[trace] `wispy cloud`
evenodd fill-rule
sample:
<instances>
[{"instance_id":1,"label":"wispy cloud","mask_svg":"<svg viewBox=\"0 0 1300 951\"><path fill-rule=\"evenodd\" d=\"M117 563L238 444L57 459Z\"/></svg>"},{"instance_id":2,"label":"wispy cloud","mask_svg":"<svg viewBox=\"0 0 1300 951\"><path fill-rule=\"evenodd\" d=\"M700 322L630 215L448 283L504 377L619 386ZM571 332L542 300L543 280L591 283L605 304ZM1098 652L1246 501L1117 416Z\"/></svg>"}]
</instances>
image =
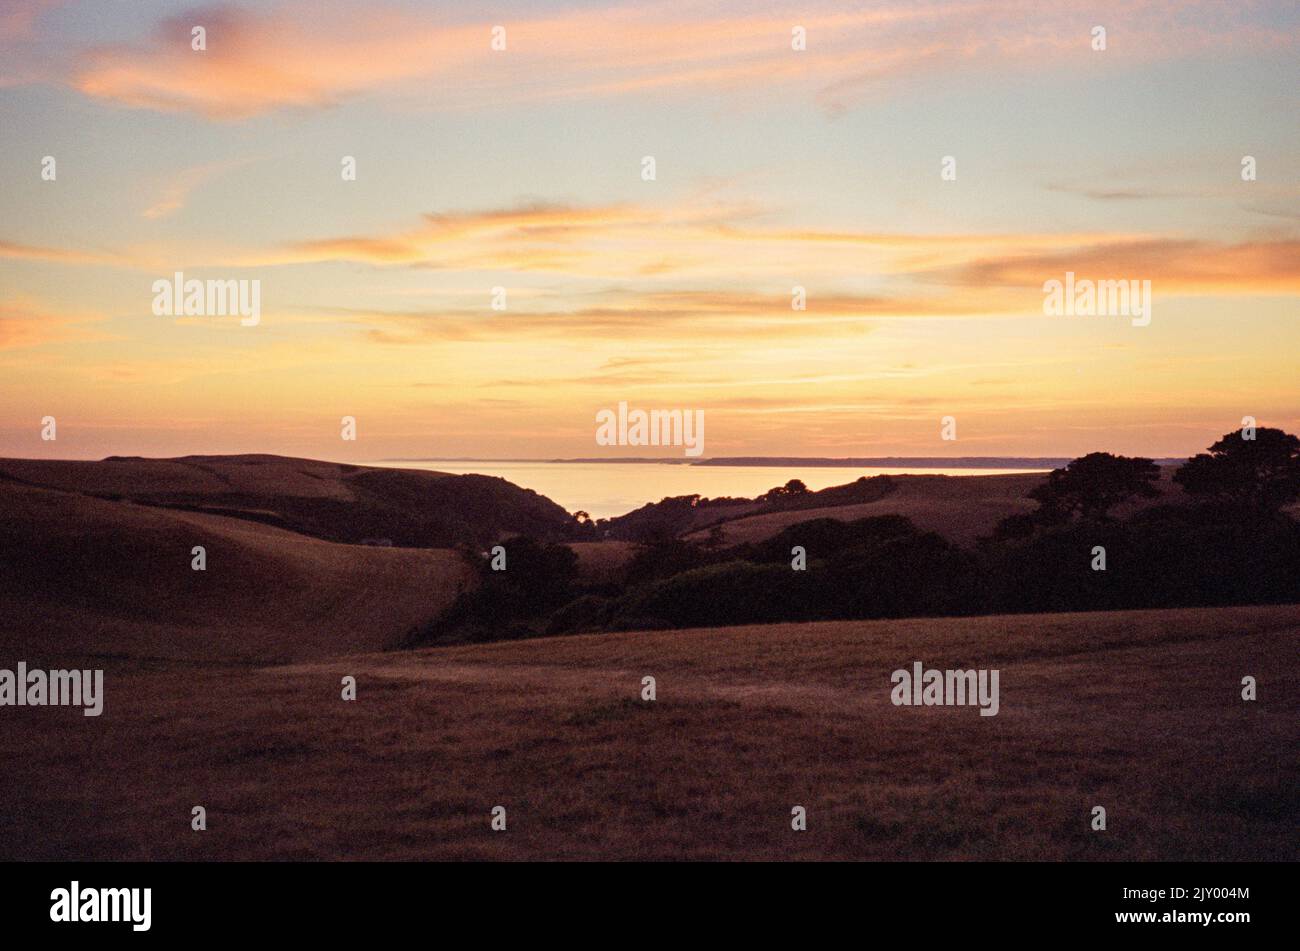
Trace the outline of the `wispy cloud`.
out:
<instances>
[{"instance_id":1,"label":"wispy cloud","mask_svg":"<svg viewBox=\"0 0 1300 951\"><path fill-rule=\"evenodd\" d=\"M84 342L110 339L90 326L103 318L97 315L78 313L58 313L42 308L33 301L24 299L0 302L0 350L16 350L56 343Z\"/></svg>"},{"instance_id":2,"label":"wispy cloud","mask_svg":"<svg viewBox=\"0 0 1300 951\"><path fill-rule=\"evenodd\" d=\"M1064 271L1076 271L1081 278L1134 279L1151 280L1161 293L1236 293L1253 294L1294 293L1300 291L1300 240L1260 240L1229 244L1203 240L1172 238L1156 238L1136 241L1111 241L1043 253L1006 257L981 257L951 273L953 282L972 287L1038 286L1046 279L1059 278Z\"/></svg>"},{"instance_id":3,"label":"wispy cloud","mask_svg":"<svg viewBox=\"0 0 1300 951\"><path fill-rule=\"evenodd\" d=\"M1139 186L1097 186L1054 184L1045 186L1048 190L1087 198L1098 201L1126 201L1180 198L1189 197L1192 193L1187 191Z\"/></svg>"},{"instance_id":4,"label":"wispy cloud","mask_svg":"<svg viewBox=\"0 0 1300 951\"><path fill-rule=\"evenodd\" d=\"M752 95L778 87L800 90L832 112L900 77L970 64L995 72L1012 72L1068 55L1088 55L1086 24L1068 9L1007 0L897 0L857 10L823 0L780 15L739 3L726 7L700 1L569 9L553 15L469 20L467 13L419 13L407 7L367 5L364 11L331 2L292 1L265 13L225 5L204 7L167 19L143 42L96 47L82 52L70 82L85 94L135 107L192 113L229 121L284 108L324 108L375 90L400 90L415 100L446 109L505 102L717 89ZM1204 49L1287 47L1297 42L1287 31L1254 26L1245 12L1206 1L1184 3L1173 18L1166 4L1107 1L1093 4L1092 14L1122 28L1125 39L1110 56L1173 57ZM807 30L808 53L791 52L791 30L797 25ZM192 51L189 32L197 24L207 29L207 51ZM490 49L491 28L506 26L507 50Z\"/></svg>"},{"instance_id":5,"label":"wispy cloud","mask_svg":"<svg viewBox=\"0 0 1300 951\"><path fill-rule=\"evenodd\" d=\"M48 75L52 64L40 47L38 25L43 15L61 5L62 0L6 0L0 7L0 88L38 81Z\"/></svg>"},{"instance_id":6,"label":"wispy cloud","mask_svg":"<svg viewBox=\"0 0 1300 951\"><path fill-rule=\"evenodd\" d=\"M0 258L75 264L90 264L117 263L121 261L121 257L115 254L40 246L8 241L0 239Z\"/></svg>"},{"instance_id":7,"label":"wispy cloud","mask_svg":"<svg viewBox=\"0 0 1300 951\"><path fill-rule=\"evenodd\" d=\"M1071 233L975 233L923 234L793 228L761 224L761 210L752 205L673 206L536 204L512 208L425 215L417 225L387 234L353 235L295 242L278 249L253 252L236 262L247 266L341 262L438 269L543 272L591 277L661 279L697 276L767 276L777 273L842 275L870 268L875 275L916 273L969 263L975 257L995 251L1008 256L1040 254L1056 248L1139 239L1151 236L1093 232Z\"/></svg>"},{"instance_id":8,"label":"wispy cloud","mask_svg":"<svg viewBox=\"0 0 1300 951\"><path fill-rule=\"evenodd\" d=\"M156 200L141 213L143 217L150 219L160 219L171 215L185 206L191 194L197 189L226 173L248 165L251 159L207 163L182 170L164 183Z\"/></svg>"}]
</instances>

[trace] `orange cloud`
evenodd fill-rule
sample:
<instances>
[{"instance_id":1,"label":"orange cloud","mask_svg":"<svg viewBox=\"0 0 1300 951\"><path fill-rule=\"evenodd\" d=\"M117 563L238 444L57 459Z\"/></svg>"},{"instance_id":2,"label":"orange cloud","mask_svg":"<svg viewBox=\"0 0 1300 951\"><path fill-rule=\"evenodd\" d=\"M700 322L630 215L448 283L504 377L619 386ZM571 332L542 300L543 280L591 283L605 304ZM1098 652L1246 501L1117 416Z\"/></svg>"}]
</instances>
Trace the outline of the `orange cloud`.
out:
<instances>
[{"instance_id":1,"label":"orange cloud","mask_svg":"<svg viewBox=\"0 0 1300 951\"><path fill-rule=\"evenodd\" d=\"M32 245L0 240L0 258L27 260L40 260L60 263L85 264L111 263L119 259L114 255L86 252L70 249L63 249Z\"/></svg>"},{"instance_id":2,"label":"orange cloud","mask_svg":"<svg viewBox=\"0 0 1300 951\"><path fill-rule=\"evenodd\" d=\"M388 233L311 239L263 251L192 247L186 251L188 266L264 267L348 262L383 268L418 268L468 276L421 294L442 297L442 329L431 335L476 335L493 322L481 308L464 306L465 296L486 294L481 271L533 276L499 281L515 288L509 324L517 328L536 318L535 332L582 328L601 335L649 320L664 327L673 322L746 316L754 328L777 334L792 319L789 307L793 282L805 286L810 306L796 321L1038 312L1043 282L1073 270L1080 278L1151 280L1158 294L1276 294L1300 291L1300 239L1264 238L1229 243L1152 234L1062 232L933 234L838 231L768 226L754 206L653 207L631 204L584 206L539 203L511 208L424 215L411 227ZM121 256L0 242L0 257L82 264L113 263L137 268L166 257L161 250L138 247ZM426 337L407 326L375 330L374 339L387 341Z\"/></svg>"},{"instance_id":3,"label":"orange cloud","mask_svg":"<svg viewBox=\"0 0 1300 951\"><path fill-rule=\"evenodd\" d=\"M663 282L711 284L727 307L754 310L754 300L732 293L737 282L771 284L772 274L797 274L819 300L853 299L857 314L993 313L1023 309L1045 280L1071 270L1082 276L1153 280L1162 292L1267 294L1300 290L1300 242L1287 238L1251 240L1235 244L1146 234L1068 233L1000 233L924 234L832 231L763 227L750 208L667 209L628 205L583 208L537 205L507 210L426 216L420 226L388 235L352 236L300 242L242 264L274 264L340 261L464 271L481 270L551 273L579 279L602 278L641 285L629 295L652 314L663 301L682 299ZM845 275L863 275L879 293L842 295Z\"/></svg>"},{"instance_id":4,"label":"orange cloud","mask_svg":"<svg viewBox=\"0 0 1300 951\"><path fill-rule=\"evenodd\" d=\"M216 119L239 119L283 108L322 108L370 91L395 89L424 102L446 108L538 99L558 99L705 87L752 93L776 84L803 89L832 110L884 79L970 63L999 72L1062 57L1088 54L1086 25L1069 11L1043 7L1027 19L1024 4L1007 0L894 2L854 11L826 0L780 17L739 4L728 10L698 0L601 9L579 8L551 16L475 22L449 22L445 9L435 17L403 8L367 5L362 13L339 3L292 1L267 14L218 5L167 18L144 43L93 48L83 53L70 81L85 94L135 107L195 113ZM1250 25L1249 13L1207 2L1186 4L1175 23L1161 4L1137 5L1113 0L1092 5L1096 21L1122 23L1126 42L1107 55L1183 55L1206 46L1294 46L1294 36ZM792 52L790 35L795 25L807 30L807 52ZM207 50L191 50L191 29L198 24L207 30ZM506 51L491 49L491 28L498 23L506 28Z\"/></svg>"},{"instance_id":5,"label":"orange cloud","mask_svg":"<svg viewBox=\"0 0 1300 951\"><path fill-rule=\"evenodd\" d=\"M256 257L253 263L301 263L327 261L357 261L381 265L415 265L439 268L480 268L565 271L578 266L596 255L595 242L607 243L638 234L643 241L649 228L665 239L686 227L720 219L728 211L677 212L627 205L585 207L536 204L512 209L425 215L420 226L389 236L352 236L300 242L266 258Z\"/></svg>"},{"instance_id":6,"label":"orange cloud","mask_svg":"<svg viewBox=\"0 0 1300 951\"><path fill-rule=\"evenodd\" d=\"M755 223L756 211L751 206L653 207L628 204L586 207L540 204L511 209L424 216L419 226L386 235L356 235L297 242L270 253L257 252L236 262L248 266L340 261L453 270L501 270L615 278L754 276L768 281L772 273L842 276L846 273L901 274L964 264L994 248L1005 255L1028 255L1093 242L1144 237L1098 233L957 234L953 235L829 231L765 227Z\"/></svg>"},{"instance_id":7,"label":"orange cloud","mask_svg":"<svg viewBox=\"0 0 1300 951\"><path fill-rule=\"evenodd\" d=\"M1300 292L1300 240L1260 240L1231 244L1189 239L1156 238L1147 240L1113 241L1045 253L999 258L980 258L965 265L952 277L956 282L973 287L1039 286L1045 280L1060 278L1065 271L1074 271L1080 278L1150 280L1156 292L1272 294Z\"/></svg>"},{"instance_id":8,"label":"orange cloud","mask_svg":"<svg viewBox=\"0 0 1300 951\"><path fill-rule=\"evenodd\" d=\"M44 311L27 301L0 302L0 350L13 350L34 347L52 343L82 342L108 339L102 335L86 329L85 324L100 320L97 316L81 314L56 314Z\"/></svg>"},{"instance_id":9,"label":"orange cloud","mask_svg":"<svg viewBox=\"0 0 1300 951\"><path fill-rule=\"evenodd\" d=\"M425 72L441 44L430 29L413 33L405 17L377 9L350 13L328 4L322 9L300 4L268 15L224 6L207 7L164 20L146 44L102 47L86 51L72 84L87 95L154 110L193 112L220 119L238 119L283 107L324 107L354 93ZM198 25L206 30L206 49L198 52L191 47L192 29Z\"/></svg>"}]
</instances>

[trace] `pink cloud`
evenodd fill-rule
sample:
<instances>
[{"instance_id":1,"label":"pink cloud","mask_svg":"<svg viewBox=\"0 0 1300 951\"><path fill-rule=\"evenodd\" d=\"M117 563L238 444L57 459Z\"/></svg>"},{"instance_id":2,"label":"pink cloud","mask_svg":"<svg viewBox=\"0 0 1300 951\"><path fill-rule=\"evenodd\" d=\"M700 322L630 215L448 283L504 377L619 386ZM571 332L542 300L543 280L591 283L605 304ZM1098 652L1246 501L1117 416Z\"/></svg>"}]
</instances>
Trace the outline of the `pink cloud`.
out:
<instances>
[{"instance_id":1,"label":"pink cloud","mask_svg":"<svg viewBox=\"0 0 1300 951\"><path fill-rule=\"evenodd\" d=\"M731 9L695 2L573 10L525 19L505 19L507 50L490 49L492 21L448 23L445 12L415 13L411 9L291 1L267 14L218 5L171 17L140 43L93 48L81 53L70 82L85 94L134 107L195 113L216 119L238 119L284 108L319 108L380 90L447 109L504 102L636 94L705 88L766 95L776 86L802 92L829 109L840 108L889 79L968 65L995 72L1088 57L1091 25L1108 25L1112 58L1186 55L1211 45L1218 49L1295 46L1296 37L1250 24L1249 11L1223 10L1221 4L1185 3L1172 12L1164 3L1098 2L1083 17L1067 9L1013 0L900 0L863 10L830 3L810 4L780 16L739 3ZM807 29L807 52L791 51L791 30L797 25ZM191 50L191 28L199 24L207 30L207 50Z\"/></svg>"}]
</instances>

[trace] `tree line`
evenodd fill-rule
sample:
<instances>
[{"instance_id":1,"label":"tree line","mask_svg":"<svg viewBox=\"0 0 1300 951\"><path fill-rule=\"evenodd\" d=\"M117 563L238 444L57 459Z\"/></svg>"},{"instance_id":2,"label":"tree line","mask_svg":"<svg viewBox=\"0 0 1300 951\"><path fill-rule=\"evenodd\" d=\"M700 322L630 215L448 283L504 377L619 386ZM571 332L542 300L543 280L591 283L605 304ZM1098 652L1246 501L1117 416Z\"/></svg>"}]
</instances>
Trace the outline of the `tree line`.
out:
<instances>
[{"instance_id":1,"label":"tree line","mask_svg":"<svg viewBox=\"0 0 1300 951\"><path fill-rule=\"evenodd\" d=\"M1149 459L1093 452L1055 470L1029 494L1037 510L1005 518L973 548L962 548L896 514L848 521L820 517L793 525L760 542L726 546L717 532L700 544L662 535L640 549L617 582L583 583L572 548L521 537L507 541L508 570L493 570L489 559L467 552L479 572L479 585L461 596L444 615L412 634L412 643L491 640L567 633L841 619L1183 607L1300 601L1300 524L1285 510L1300 500L1300 439L1276 428L1229 433L1173 473L1183 498L1159 503L1160 468ZM807 490L790 482L763 497L766 502L792 501ZM1124 505L1133 510L1125 518L1114 515Z\"/></svg>"}]
</instances>

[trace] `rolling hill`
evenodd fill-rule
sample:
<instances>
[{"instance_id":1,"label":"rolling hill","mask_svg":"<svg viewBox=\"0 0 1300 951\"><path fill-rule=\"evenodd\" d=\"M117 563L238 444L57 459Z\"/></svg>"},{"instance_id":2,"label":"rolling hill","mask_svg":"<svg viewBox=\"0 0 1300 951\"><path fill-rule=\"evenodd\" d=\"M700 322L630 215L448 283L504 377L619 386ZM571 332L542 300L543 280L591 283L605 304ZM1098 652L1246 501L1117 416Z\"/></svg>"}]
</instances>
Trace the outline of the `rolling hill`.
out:
<instances>
[{"instance_id":1,"label":"rolling hill","mask_svg":"<svg viewBox=\"0 0 1300 951\"><path fill-rule=\"evenodd\" d=\"M989 535L1000 520L1008 516L1035 511L1037 504L1026 495L1044 480L1044 474L950 476L944 475L891 475L892 491L871 502L746 515L721 523L724 544L730 545L763 541L790 526L821 517L849 521L880 515L903 515L924 531L933 531L956 545L972 546L979 537ZM1181 489L1171 481L1176 467L1162 467L1158 499L1114 507L1114 513L1121 518L1144 506L1181 499ZM704 530L686 533L687 540L702 541L709 534Z\"/></svg>"},{"instance_id":2,"label":"rolling hill","mask_svg":"<svg viewBox=\"0 0 1300 951\"><path fill-rule=\"evenodd\" d=\"M0 651L26 660L85 657L223 662L272 662L392 647L445 608L473 578L453 545L481 546L516 533L555 538L572 522L560 506L498 478L361 467L268 456L113 459L97 462L0 460ZM192 548L206 550L206 570L192 570ZM355 544L364 540L392 542L391 546Z\"/></svg>"},{"instance_id":3,"label":"rolling hill","mask_svg":"<svg viewBox=\"0 0 1300 951\"><path fill-rule=\"evenodd\" d=\"M95 462L50 460L0 459L0 481L152 506L197 511L260 522L329 541L359 543L369 539L386 539L398 547L483 546L509 534L525 533L544 539L562 539L573 521L566 511L545 497L496 477L360 466L266 455L194 456L171 459L115 457Z\"/></svg>"},{"instance_id":4,"label":"rolling hill","mask_svg":"<svg viewBox=\"0 0 1300 951\"><path fill-rule=\"evenodd\" d=\"M0 784L0 858L132 860L494 859L1295 860L1300 763L1295 756L1300 690L1294 656L1300 605L1262 607L796 624L582 636L347 657L271 668L109 671L104 715L89 719L69 710L9 708L0 738L0 761L21 764L23 782ZM982 718L973 707L898 707L890 704L891 671L917 660L931 666L1000 669L1000 713ZM198 802L208 810L208 832L190 831L190 808ZM356 702L341 701L338 683L347 674L359 679ZM1241 677L1258 677L1258 700L1242 702ZM491 809L508 809L508 831L490 831ZM807 832L791 831L792 806L807 808ZM1109 812L1106 832L1089 829L1095 804ZM657 679L657 700L640 699L644 676Z\"/></svg>"},{"instance_id":5,"label":"rolling hill","mask_svg":"<svg viewBox=\"0 0 1300 951\"><path fill-rule=\"evenodd\" d=\"M74 493L0 483L0 649L5 657L40 662L97 657L103 659L271 662L395 647L412 627L441 611L471 578L456 551L367 547L331 543L247 520L100 499ZM206 549L206 571L193 571L191 550L196 545Z\"/></svg>"}]
</instances>

